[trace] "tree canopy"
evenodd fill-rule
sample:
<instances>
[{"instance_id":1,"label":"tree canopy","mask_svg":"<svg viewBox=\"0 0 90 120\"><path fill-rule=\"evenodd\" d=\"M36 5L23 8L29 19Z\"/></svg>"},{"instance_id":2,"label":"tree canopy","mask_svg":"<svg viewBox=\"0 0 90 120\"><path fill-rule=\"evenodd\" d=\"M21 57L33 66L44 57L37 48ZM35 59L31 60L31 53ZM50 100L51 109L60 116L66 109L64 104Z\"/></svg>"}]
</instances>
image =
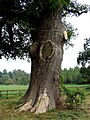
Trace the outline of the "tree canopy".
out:
<instances>
[{"instance_id":1,"label":"tree canopy","mask_svg":"<svg viewBox=\"0 0 90 120\"><path fill-rule=\"evenodd\" d=\"M84 51L80 52L78 57L77 60L78 64L80 64L80 63L84 66L87 64L85 63L90 63L90 37L88 40L86 37L84 47Z\"/></svg>"},{"instance_id":2,"label":"tree canopy","mask_svg":"<svg viewBox=\"0 0 90 120\"><path fill-rule=\"evenodd\" d=\"M87 5L82 5L75 0L76 1L71 0L45 0L47 1L39 0L0 0L0 58L3 56L7 58L11 57L11 58L15 59L17 55L17 57L22 58L25 56L27 57L28 55L28 48L31 42L35 42L32 40L38 40L36 39L35 38L37 29L43 18L44 13L50 10L55 11L55 9L60 8L62 8L61 11L62 16L61 17L63 18L69 15L74 15L78 16L82 14L83 13L87 13L89 9L89 6Z\"/></svg>"},{"instance_id":3,"label":"tree canopy","mask_svg":"<svg viewBox=\"0 0 90 120\"><path fill-rule=\"evenodd\" d=\"M90 38L86 38L85 40L84 49L83 51L79 53L79 55L77 59L78 64L81 64L82 66L80 70L81 75L82 73L83 82L86 83L90 83ZM88 63L88 67L86 67L86 63Z\"/></svg>"}]
</instances>

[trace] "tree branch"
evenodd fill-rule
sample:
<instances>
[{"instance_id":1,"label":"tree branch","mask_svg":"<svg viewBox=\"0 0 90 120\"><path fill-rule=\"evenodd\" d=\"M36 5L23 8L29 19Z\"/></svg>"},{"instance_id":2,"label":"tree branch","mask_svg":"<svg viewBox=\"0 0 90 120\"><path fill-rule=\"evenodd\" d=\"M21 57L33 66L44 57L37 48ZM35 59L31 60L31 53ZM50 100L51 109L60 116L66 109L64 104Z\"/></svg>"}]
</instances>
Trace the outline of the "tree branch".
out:
<instances>
[{"instance_id":1,"label":"tree branch","mask_svg":"<svg viewBox=\"0 0 90 120\"><path fill-rule=\"evenodd\" d=\"M83 13L87 13L89 11L87 10L80 11L76 9L70 9L66 7L63 8L70 13L74 13L75 15L75 13L79 15L78 16L82 14Z\"/></svg>"}]
</instances>

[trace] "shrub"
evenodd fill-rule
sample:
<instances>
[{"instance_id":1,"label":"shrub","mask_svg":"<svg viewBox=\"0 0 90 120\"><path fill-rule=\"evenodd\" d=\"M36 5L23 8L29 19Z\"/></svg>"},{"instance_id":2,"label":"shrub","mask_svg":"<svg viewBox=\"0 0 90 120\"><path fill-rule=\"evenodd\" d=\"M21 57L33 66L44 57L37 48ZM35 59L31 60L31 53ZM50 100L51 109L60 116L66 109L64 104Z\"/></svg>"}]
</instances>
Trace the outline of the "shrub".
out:
<instances>
[{"instance_id":1,"label":"shrub","mask_svg":"<svg viewBox=\"0 0 90 120\"><path fill-rule=\"evenodd\" d=\"M60 86L62 92L66 97L66 102L67 108L72 109L78 107L80 107L84 101L85 100L85 96L83 91L79 90L78 88L73 90L66 88L64 84L63 83L64 78L65 77L61 76L61 86L60 84L61 88Z\"/></svg>"}]
</instances>

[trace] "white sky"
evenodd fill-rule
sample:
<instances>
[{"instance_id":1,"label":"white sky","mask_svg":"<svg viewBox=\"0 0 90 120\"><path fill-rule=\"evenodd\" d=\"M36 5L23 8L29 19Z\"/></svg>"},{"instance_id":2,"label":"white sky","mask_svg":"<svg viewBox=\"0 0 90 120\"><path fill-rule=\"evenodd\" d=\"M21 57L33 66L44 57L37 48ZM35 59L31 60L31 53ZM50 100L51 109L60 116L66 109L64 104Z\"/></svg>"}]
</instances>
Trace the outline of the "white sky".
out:
<instances>
[{"instance_id":1,"label":"white sky","mask_svg":"<svg viewBox=\"0 0 90 120\"><path fill-rule=\"evenodd\" d=\"M78 28L78 33L79 33L78 37L74 40L71 40L74 42L72 42L74 45L73 49L71 46L68 50L66 50L64 51L64 55L62 64L62 68L68 68L77 66L77 58L79 51L82 51L83 49L83 47L84 39L90 37L90 12L86 14L82 14L80 17L76 17L68 18L68 22L69 21L76 27L74 28ZM0 59L0 71L3 71L3 69L7 69L7 71L11 71L15 69L17 69L15 70L19 69L26 71L28 73L30 73L31 69L31 64L26 61L22 60L13 60L9 59L8 62L4 57L1 61ZM86 4L86 3L90 4L90 0L78 0L78 1Z\"/></svg>"},{"instance_id":2,"label":"white sky","mask_svg":"<svg viewBox=\"0 0 90 120\"><path fill-rule=\"evenodd\" d=\"M66 68L75 67L77 64L77 58L79 51L82 51L83 49L83 44L85 41L84 40L85 38L89 38L90 36L90 12L86 14L82 14L80 17L76 17L70 18L69 22L70 20L71 22L75 27L76 28L78 28L78 33L79 33L78 37L74 40L72 40L72 42L74 45L74 47L69 47L69 49L64 51L64 56L62 64L62 68Z\"/></svg>"}]
</instances>

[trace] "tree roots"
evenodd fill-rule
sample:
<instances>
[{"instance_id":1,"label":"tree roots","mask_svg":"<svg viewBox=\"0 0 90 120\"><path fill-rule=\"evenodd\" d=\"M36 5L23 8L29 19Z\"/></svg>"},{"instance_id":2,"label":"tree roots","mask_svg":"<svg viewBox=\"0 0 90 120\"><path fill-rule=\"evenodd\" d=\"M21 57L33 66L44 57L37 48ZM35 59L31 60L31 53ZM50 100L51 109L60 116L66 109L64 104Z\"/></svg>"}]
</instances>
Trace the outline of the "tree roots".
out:
<instances>
[{"instance_id":1,"label":"tree roots","mask_svg":"<svg viewBox=\"0 0 90 120\"><path fill-rule=\"evenodd\" d=\"M32 106L32 100L31 100L27 102L21 107L17 110L20 112L25 111L31 110L30 111L34 113L34 114L43 113L47 111L49 107L49 104L50 100L46 92L46 89L45 89L43 94L40 95L37 100L34 106Z\"/></svg>"}]
</instances>

